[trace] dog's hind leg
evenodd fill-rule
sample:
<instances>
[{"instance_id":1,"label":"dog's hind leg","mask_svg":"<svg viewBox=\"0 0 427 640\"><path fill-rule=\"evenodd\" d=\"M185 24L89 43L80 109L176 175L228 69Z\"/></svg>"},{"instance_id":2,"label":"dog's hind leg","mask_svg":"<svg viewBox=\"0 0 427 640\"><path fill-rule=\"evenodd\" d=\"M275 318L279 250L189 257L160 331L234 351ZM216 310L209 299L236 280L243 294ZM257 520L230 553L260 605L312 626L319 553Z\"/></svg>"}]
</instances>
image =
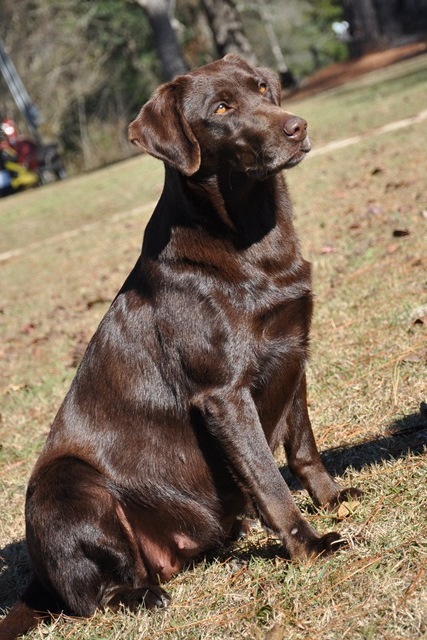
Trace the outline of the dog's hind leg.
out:
<instances>
[{"instance_id":1,"label":"dog's hind leg","mask_svg":"<svg viewBox=\"0 0 427 640\"><path fill-rule=\"evenodd\" d=\"M147 607L166 606L170 600L167 594L158 587L157 580L147 569L129 530L122 522L123 512L108 480L94 468L79 459L72 457L64 457L48 462L38 471L29 486L26 511L27 523L27 542L36 575L42 584L64 603L64 610L78 616L91 616L97 607L110 607L115 609L121 604L133 609L143 603Z\"/></svg>"},{"instance_id":2,"label":"dog's hind leg","mask_svg":"<svg viewBox=\"0 0 427 640\"><path fill-rule=\"evenodd\" d=\"M307 408L306 391L306 379L304 375L294 398L293 404L286 418L283 431L283 441L290 470L296 475L310 495L316 505L329 508L350 497L360 496L362 492L356 488L344 488L332 478L326 469L321 459L314 437Z\"/></svg>"}]
</instances>

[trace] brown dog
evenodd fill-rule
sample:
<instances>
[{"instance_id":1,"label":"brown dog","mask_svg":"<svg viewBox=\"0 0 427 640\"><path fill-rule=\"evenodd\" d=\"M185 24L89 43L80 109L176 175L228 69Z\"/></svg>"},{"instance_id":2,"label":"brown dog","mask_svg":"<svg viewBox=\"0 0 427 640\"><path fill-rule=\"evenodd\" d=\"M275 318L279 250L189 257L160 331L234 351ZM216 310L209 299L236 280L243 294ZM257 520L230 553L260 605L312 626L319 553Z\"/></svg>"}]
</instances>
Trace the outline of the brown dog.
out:
<instances>
[{"instance_id":1,"label":"brown dog","mask_svg":"<svg viewBox=\"0 0 427 640\"><path fill-rule=\"evenodd\" d=\"M339 547L339 534L318 535L299 513L271 452L283 442L290 467L318 505L331 505L355 490L343 490L325 470L315 444L306 406L305 369L312 304L309 264L303 260L292 220L291 207L281 171L297 164L310 149L305 120L280 109L280 85L273 71L250 68L242 59L232 55L175 79L159 88L130 127L130 140L166 163L165 189L146 229L141 256L91 341L70 390L58 414L29 483L26 508L27 541L35 576L23 597L3 623L2 638L14 637L36 623L40 611L64 610L79 616L89 616L99 607L166 606L170 598L159 585L181 569L186 561L226 541L235 531L238 516L254 509L263 523L276 533L292 558L307 558Z\"/></svg>"}]
</instances>

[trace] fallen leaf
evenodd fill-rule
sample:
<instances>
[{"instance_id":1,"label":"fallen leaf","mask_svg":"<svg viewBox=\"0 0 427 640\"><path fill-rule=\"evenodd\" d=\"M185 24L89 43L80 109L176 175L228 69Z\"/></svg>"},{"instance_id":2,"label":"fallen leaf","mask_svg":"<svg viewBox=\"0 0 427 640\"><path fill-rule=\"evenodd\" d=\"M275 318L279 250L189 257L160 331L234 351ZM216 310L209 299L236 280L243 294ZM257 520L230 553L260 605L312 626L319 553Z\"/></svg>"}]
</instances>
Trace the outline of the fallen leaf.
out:
<instances>
[{"instance_id":1,"label":"fallen leaf","mask_svg":"<svg viewBox=\"0 0 427 640\"><path fill-rule=\"evenodd\" d=\"M3 394L7 395L7 394L16 392L26 388L27 387L26 383L21 383L17 384L11 384L6 387Z\"/></svg>"},{"instance_id":2,"label":"fallen leaf","mask_svg":"<svg viewBox=\"0 0 427 640\"><path fill-rule=\"evenodd\" d=\"M410 186L410 182L404 181L400 181L394 182L396 181L392 181L387 183L385 187L385 191L388 192L392 190L396 190L401 188L404 187Z\"/></svg>"},{"instance_id":3,"label":"fallen leaf","mask_svg":"<svg viewBox=\"0 0 427 640\"><path fill-rule=\"evenodd\" d=\"M263 640L283 640L284 636L284 627L279 624L275 624L266 635Z\"/></svg>"},{"instance_id":4,"label":"fallen leaf","mask_svg":"<svg viewBox=\"0 0 427 640\"><path fill-rule=\"evenodd\" d=\"M345 501L340 504L336 512L336 516L341 519L345 518L354 513L360 503L359 501L355 500L348 500L350 501Z\"/></svg>"},{"instance_id":5,"label":"fallen leaf","mask_svg":"<svg viewBox=\"0 0 427 640\"><path fill-rule=\"evenodd\" d=\"M395 229L392 234L394 238L395 237L404 237L410 235L410 234L409 230L405 229Z\"/></svg>"},{"instance_id":6,"label":"fallen leaf","mask_svg":"<svg viewBox=\"0 0 427 640\"><path fill-rule=\"evenodd\" d=\"M421 350L421 351L413 353L408 355L402 359L402 362L413 363L422 362L426 362L427 364L427 351L425 350Z\"/></svg>"},{"instance_id":7,"label":"fallen leaf","mask_svg":"<svg viewBox=\"0 0 427 640\"><path fill-rule=\"evenodd\" d=\"M377 205L371 205L367 208L366 213L374 215L378 215L382 213L382 211L383 211L381 207Z\"/></svg>"},{"instance_id":8,"label":"fallen leaf","mask_svg":"<svg viewBox=\"0 0 427 640\"><path fill-rule=\"evenodd\" d=\"M32 323L29 323L21 327L21 330L20 330L22 334L29 334L34 330L36 325Z\"/></svg>"},{"instance_id":9,"label":"fallen leaf","mask_svg":"<svg viewBox=\"0 0 427 640\"><path fill-rule=\"evenodd\" d=\"M398 245L395 243L388 245L387 249L387 253L390 254L394 253L398 248Z\"/></svg>"},{"instance_id":10,"label":"fallen leaf","mask_svg":"<svg viewBox=\"0 0 427 640\"><path fill-rule=\"evenodd\" d=\"M89 299L86 303L87 309L91 309L92 307L110 302L110 300L101 296L98 297L90 300Z\"/></svg>"}]
</instances>

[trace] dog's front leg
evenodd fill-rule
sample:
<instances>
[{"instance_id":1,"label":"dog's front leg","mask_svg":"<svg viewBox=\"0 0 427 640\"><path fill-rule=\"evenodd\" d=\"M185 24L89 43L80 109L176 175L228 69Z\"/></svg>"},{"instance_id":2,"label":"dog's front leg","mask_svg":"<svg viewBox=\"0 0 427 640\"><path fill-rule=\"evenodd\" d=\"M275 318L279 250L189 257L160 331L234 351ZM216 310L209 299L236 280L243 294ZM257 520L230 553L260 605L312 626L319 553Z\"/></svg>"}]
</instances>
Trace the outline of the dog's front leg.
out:
<instances>
[{"instance_id":1,"label":"dog's front leg","mask_svg":"<svg viewBox=\"0 0 427 640\"><path fill-rule=\"evenodd\" d=\"M307 489L315 504L327 508L331 508L336 504L350 498L359 497L362 493L358 488L344 488L332 478L326 469L321 459L314 437L307 408L306 389L306 378L304 374L294 398L293 403L283 426L283 440L289 466L292 472L299 478L305 489Z\"/></svg>"},{"instance_id":2,"label":"dog's front leg","mask_svg":"<svg viewBox=\"0 0 427 640\"><path fill-rule=\"evenodd\" d=\"M289 489L279 471L264 434L254 402L248 389L244 388L223 389L205 391L193 398L192 406L201 416L204 424L223 451L231 471L244 491L254 502L262 522L277 534L292 558L306 558L335 550L339 545L339 534L333 532L320 537L302 516L294 502Z\"/></svg>"}]
</instances>

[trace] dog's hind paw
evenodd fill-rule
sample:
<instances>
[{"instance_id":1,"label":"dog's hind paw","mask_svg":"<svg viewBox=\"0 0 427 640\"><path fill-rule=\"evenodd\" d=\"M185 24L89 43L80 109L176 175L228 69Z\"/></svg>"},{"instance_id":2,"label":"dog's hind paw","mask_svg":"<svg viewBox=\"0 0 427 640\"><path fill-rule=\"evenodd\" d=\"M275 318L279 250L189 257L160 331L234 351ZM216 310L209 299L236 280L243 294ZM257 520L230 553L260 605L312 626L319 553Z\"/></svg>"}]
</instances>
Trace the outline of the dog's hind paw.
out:
<instances>
[{"instance_id":1,"label":"dog's hind paw","mask_svg":"<svg viewBox=\"0 0 427 640\"><path fill-rule=\"evenodd\" d=\"M125 586L114 589L114 593L110 594L110 597L104 601L103 606L107 607L113 610L117 610L121 605L133 611L143 605L146 609L163 608L167 608L171 602L171 598L167 592L157 585L150 585L144 587L134 588L130 586Z\"/></svg>"},{"instance_id":2,"label":"dog's hind paw","mask_svg":"<svg viewBox=\"0 0 427 640\"><path fill-rule=\"evenodd\" d=\"M157 586L151 586L145 590L146 592L144 596L143 601L144 606L148 609L157 608L167 608L170 604L172 600L170 595L163 589Z\"/></svg>"}]
</instances>

